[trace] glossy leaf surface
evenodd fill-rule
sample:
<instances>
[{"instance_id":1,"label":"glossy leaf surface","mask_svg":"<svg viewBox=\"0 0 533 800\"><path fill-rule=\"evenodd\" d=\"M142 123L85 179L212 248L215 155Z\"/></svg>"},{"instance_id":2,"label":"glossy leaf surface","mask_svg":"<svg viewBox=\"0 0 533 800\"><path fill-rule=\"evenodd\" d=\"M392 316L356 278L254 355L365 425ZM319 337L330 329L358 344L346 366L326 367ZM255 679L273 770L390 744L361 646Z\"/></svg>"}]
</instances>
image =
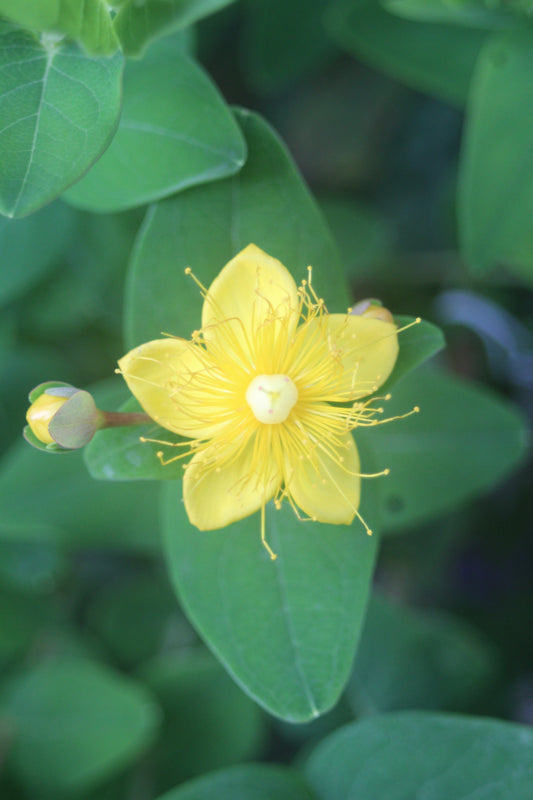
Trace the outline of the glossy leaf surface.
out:
<instances>
[{"instance_id":1,"label":"glossy leaf surface","mask_svg":"<svg viewBox=\"0 0 533 800\"><path fill-rule=\"evenodd\" d=\"M241 168L246 156L245 146L241 132L218 90L200 66L176 49L172 50L166 46L152 48L142 61L128 61L124 73L122 113L117 131L109 148L85 176L66 193L66 199L78 207L99 212L117 211L151 202L194 185L204 183L233 174Z\"/></svg>"},{"instance_id":2,"label":"glossy leaf surface","mask_svg":"<svg viewBox=\"0 0 533 800\"><path fill-rule=\"evenodd\" d=\"M110 58L89 58L75 44L41 43L31 34L8 26L0 28L0 146L3 156L0 166L0 213L10 217L24 216L49 202L86 171L104 150L113 134L119 117L121 98L120 93L122 57L119 53Z\"/></svg>"}]
</instances>

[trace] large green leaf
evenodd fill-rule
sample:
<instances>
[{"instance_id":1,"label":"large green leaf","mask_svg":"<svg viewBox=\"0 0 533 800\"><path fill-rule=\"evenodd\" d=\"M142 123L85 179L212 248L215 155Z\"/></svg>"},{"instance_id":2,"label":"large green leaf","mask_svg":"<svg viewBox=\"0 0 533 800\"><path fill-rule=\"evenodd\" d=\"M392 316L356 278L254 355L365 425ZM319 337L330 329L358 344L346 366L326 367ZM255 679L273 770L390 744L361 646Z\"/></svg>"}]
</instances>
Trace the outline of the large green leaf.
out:
<instances>
[{"instance_id":1,"label":"large green leaf","mask_svg":"<svg viewBox=\"0 0 533 800\"><path fill-rule=\"evenodd\" d=\"M468 710L492 688L498 672L498 662L495 650L475 629L453 616L425 610L419 612L398 606L378 595L371 598L353 671L347 690L347 697L356 715L405 709Z\"/></svg>"},{"instance_id":2,"label":"large green leaf","mask_svg":"<svg viewBox=\"0 0 533 800\"><path fill-rule=\"evenodd\" d=\"M531 222L533 211L533 153L531 147L533 132L533 119L529 111L533 102L533 30L528 29L494 35L483 48L474 76L460 167L459 218L463 252L472 269L483 270L501 261L509 262L533 280L533 229Z\"/></svg>"},{"instance_id":3,"label":"large green leaf","mask_svg":"<svg viewBox=\"0 0 533 800\"><path fill-rule=\"evenodd\" d=\"M13 726L14 738L9 755L11 768L25 785L35 790L77 793L116 772L135 759L153 740L159 719L158 707L143 687L132 680L88 660L70 659L59 662L44 664L20 675L9 684L0 700L3 715Z\"/></svg>"},{"instance_id":4,"label":"large green leaf","mask_svg":"<svg viewBox=\"0 0 533 800\"><path fill-rule=\"evenodd\" d=\"M138 673L160 703L164 713L164 723L160 739L153 755L160 787L174 786L194 776L244 761L256 756L264 734L264 716L258 706L239 689L211 654L201 647L189 648L176 654L163 655L147 663Z\"/></svg>"},{"instance_id":5,"label":"large green leaf","mask_svg":"<svg viewBox=\"0 0 533 800\"><path fill-rule=\"evenodd\" d=\"M306 773L321 800L384 800L405 800L413 798L430 798L436 800L472 800L479 797L485 800L530 800L533 777L533 731L529 727L493 720L431 714L406 713L393 715L383 715L347 726L323 741L312 754L307 764Z\"/></svg>"},{"instance_id":6,"label":"large green leaf","mask_svg":"<svg viewBox=\"0 0 533 800\"><path fill-rule=\"evenodd\" d=\"M192 781L159 797L158 800L275 800L316 800L315 796L298 773L288 768L266 765L247 765L227 769Z\"/></svg>"},{"instance_id":7,"label":"large green leaf","mask_svg":"<svg viewBox=\"0 0 533 800\"><path fill-rule=\"evenodd\" d=\"M82 43L90 53L106 54L113 53L118 47L118 41L114 31L108 4L105 0L0 0L0 15L22 26L39 31L59 32Z\"/></svg>"},{"instance_id":8,"label":"large green leaf","mask_svg":"<svg viewBox=\"0 0 533 800\"><path fill-rule=\"evenodd\" d=\"M332 310L344 310L348 304L348 296L336 249L326 225L287 152L273 131L256 115L241 110L237 115L248 146L248 158L244 167L235 177L191 189L150 209L138 238L132 259L127 288L126 313L126 341L130 347L160 337L163 332L188 338L200 323L202 300L198 287L183 271L189 265L203 284L208 286L225 264L240 250L252 242L283 262L298 280L306 276L307 265L314 265L313 282Z\"/></svg>"},{"instance_id":9,"label":"large green leaf","mask_svg":"<svg viewBox=\"0 0 533 800\"><path fill-rule=\"evenodd\" d=\"M9 302L37 282L56 266L59 257L72 236L76 221L76 214L64 204L58 202L25 219L19 220L10 220L5 217L0 217L0 251L2 255L2 265L0 271L0 306Z\"/></svg>"},{"instance_id":10,"label":"large green leaf","mask_svg":"<svg viewBox=\"0 0 533 800\"><path fill-rule=\"evenodd\" d=\"M261 91L278 91L301 77L332 55L334 48L325 31L323 21L324 12L332 0L254 0L245 0L244 5L246 26L242 41L244 53L246 79Z\"/></svg>"},{"instance_id":11,"label":"large green leaf","mask_svg":"<svg viewBox=\"0 0 533 800\"><path fill-rule=\"evenodd\" d=\"M84 177L66 193L65 198L78 207L96 211L116 211L145 204L177 192L193 185L204 183L233 174L241 168L246 156L245 144L239 128L219 92L204 71L182 52L157 47L151 49L142 61L128 61L124 73L123 109L118 129L109 148Z\"/></svg>"},{"instance_id":12,"label":"large green leaf","mask_svg":"<svg viewBox=\"0 0 533 800\"><path fill-rule=\"evenodd\" d=\"M371 579L376 546L376 536L368 537L361 524L335 526L298 520L287 504L279 512L268 506L266 517L266 536L278 557L272 562L261 543L259 514L254 515L217 531L201 533L187 521L179 484L165 484L163 522L170 573L187 614L206 642L242 687L272 714L293 722L310 720L331 708L337 701L348 678L361 626Z\"/></svg>"},{"instance_id":13,"label":"large green leaf","mask_svg":"<svg viewBox=\"0 0 533 800\"><path fill-rule=\"evenodd\" d=\"M45 41L41 42L29 33L7 27L0 30L0 145L3 155L0 165L0 213L9 217L24 216L49 202L80 176L98 157L108 144L117 123L120 110L120 87L123 58L119 53L110 58L89 58L76 45Z\"/></svg>"},{"instance_id":14,"label":"large green leaf","mask_svg":"<svg viewBox=\"0 0 533 800\"><path fill-rule=\"evenodd\" d=\"M373 453L379 469L390 467L390 476L379 479L379 487L382 492L383 523L386 529L393 529L420 522L451 509L492 486L511 472L523 457L528 441L527 423L515 408L486 389L439 372L417 371L392 389L392 401L385 404L384 418L408 412L416 405L420 407L420 413L376 427L358 430L354 434L357 443L366 445Z\"/></svg>"},{"instance_id":15,"label":"large green leaf","mask_svg":"<svg viewBox=\"0 0 533 800\"><path fill-rule=\"evenodd\" d=\"M330 32L340 45L375 68L416 89L433 94L453 104L463 105L466 99L472 72L477 56L486 34L479 30L463 28L453 25L434 25L430 23L408 21L389 13L375 0L341 0L331 11L328 17Z\"/></svg>"},{"instance_id":16,"label":"large green leaf","mask_svg":"<svg viewBox=\"0 0 533 800\"><path fill-rule=\"evenodd\" d=\"M140 55L150 41L160 35L188 26L202 18L217 11L235 1L233 0L146 0L142 4L136 0L124 0L114 20L115 30L120 40L124 52L128 55Z\"/></svg>"}]
</instances>

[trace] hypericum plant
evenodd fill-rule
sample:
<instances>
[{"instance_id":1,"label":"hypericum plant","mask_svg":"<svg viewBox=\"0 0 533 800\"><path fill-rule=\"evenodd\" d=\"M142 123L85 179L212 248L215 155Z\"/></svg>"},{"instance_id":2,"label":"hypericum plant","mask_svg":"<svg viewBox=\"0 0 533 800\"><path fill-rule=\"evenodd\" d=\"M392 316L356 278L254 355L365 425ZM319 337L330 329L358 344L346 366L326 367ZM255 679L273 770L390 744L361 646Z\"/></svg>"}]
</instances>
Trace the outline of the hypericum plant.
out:
<instances>
[{"instance_id":1,"label":"hypericum plant","mask_svg":"<svg viewBox=\"0 0 533 800\"><path fill-rule=\"evenodd\" d=\"M492 499L466 515L456 509L512 472L527 448L526 423L514 407L484 387L424 363L445 346L439 327L396 310L432 315L454 280L466 281L449 224L459 119L344 59L303 100L296 79L334 55L336 43L392 76L468 109L459 175L459 235L468 263L480 273L502 259L519 276L531 277L531 163L532 31L527 0L339 0L0 0L0 307L9 311L0 321L0 517L0 763L0 796L143 800L274 800L392 800L432 793L436 800L482 795L485 800L530 800L533 739L527 728L485 718L501 710L497 651L457 614L471 601L473 617L516 636L529 595L507 507L500 523ZM286 147L260 114L229 106L196 52L229 61L239 34L244 68L231 91L287 92L270 103L247 93L289 132L304 129L298 159L337 196L313 199ZM525 392L529 352L526 325L516 329L493 310L476 329L501 345ZM182 785L191 776L281 752L288 741L290 754L319 740L315 751L292 767L240 765ZM528 691L524 651L506 678L506 696ZM22 426L21 386L34 386L27 415L26 442L6 451ZM381 550L379 581L390 597L373 594L372 583L382 537L399 535ZM468 548L477 537L495 548L486 562L474 560ZM410 142L413 107L431 133ZM452 347L451 352L471 375L472 347ZM499 560L509 567L504 579L489 572ZM227 6L206 28L192 24ZM419 529L403 551L400 532ZM483 712L480 720L440 711ZM426 604L451 609L456 616L425 610ZM309 161L302 143L319 140ZM470 305L457 320L469 323Z\"/></svg>"}]
</instances>

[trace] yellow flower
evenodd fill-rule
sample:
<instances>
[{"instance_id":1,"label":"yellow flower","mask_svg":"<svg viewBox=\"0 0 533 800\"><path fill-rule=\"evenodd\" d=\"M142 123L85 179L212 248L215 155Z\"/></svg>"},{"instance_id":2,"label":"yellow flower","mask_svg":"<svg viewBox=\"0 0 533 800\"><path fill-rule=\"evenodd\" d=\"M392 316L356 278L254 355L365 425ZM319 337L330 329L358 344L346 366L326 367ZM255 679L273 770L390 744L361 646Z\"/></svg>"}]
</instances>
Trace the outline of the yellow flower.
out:
<instances>
[{"instance_id":1,"label":"yellow flower","mask_svg":"<svg viewBox=\"0 0 533 800\"><path fill-rule=\"evenodd\" d=\"M397 330L388 311L375 317L375 304L369 314L329 314L322 300L315 295L310 276L298 288L285 266L252 244L229 261L207 291L202 287L204 299L201 330L193 332L191 341L171 337L145 343L120 359L120 371L145 411L162 427L188 438L180 455L165 461L162 453L158 454L164 464L193 455L185 466L183 494L189 521L203 531L220 528L262 509L261 538L271 556L275 557L265 540L264 506L272 497L278 507L284 498L311 519L334 524L349 524L358 513L361 475L358 453L351 431L360 426L377 424L381 408L361 399L375 392L392 372L398 353Z\"/></svg>"}]
</instances>

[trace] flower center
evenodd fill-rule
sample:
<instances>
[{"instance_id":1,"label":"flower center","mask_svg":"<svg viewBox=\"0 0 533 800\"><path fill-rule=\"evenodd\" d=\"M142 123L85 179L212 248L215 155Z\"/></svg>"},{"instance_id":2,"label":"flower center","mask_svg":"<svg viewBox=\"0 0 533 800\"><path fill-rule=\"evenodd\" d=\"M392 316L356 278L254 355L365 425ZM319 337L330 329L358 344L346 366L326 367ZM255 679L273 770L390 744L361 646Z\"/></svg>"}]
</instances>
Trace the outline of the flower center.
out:
<instances>
[{"instance_id":1,"label":"flower center","mask_svg":"<svg viewBox=\"0 0 533 800\"><path fill-rule=\"evenodd\" d=\"M280 423L285 421L298 398L298 391L293 381L286 375L275 374L273 375L260 375L255 377L249 385L246 394L246 399L254 415L259 422L270 424Z\"/></svg>"}]
</instances>

